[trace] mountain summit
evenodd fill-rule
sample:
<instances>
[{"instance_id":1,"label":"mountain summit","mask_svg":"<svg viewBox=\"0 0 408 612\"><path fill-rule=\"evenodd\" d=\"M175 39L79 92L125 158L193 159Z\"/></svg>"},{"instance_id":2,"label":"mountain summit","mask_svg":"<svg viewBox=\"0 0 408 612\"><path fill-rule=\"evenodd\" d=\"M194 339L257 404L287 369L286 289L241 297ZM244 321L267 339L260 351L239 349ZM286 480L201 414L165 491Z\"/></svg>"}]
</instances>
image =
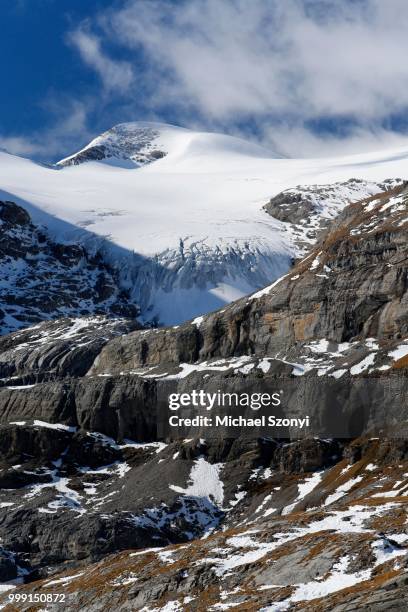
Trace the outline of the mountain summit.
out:
<instances>
[{"instance_id":1,"label":"mountain summit","mask_svg":"<svg viewBox=\"0 0 408 612\"><path fill-rule=\"evenodd\" d=\"M95 138L81 150L59 161L56 166L68 166L77 165L89 161L102 161L115 165L123 165L123 162L128 162L129 167L143 165L164 157L169 154L173 156L188 152L193 154L198 152L205 153L209 151L220 154L221 152L275 158L280 156L259 146L245 141L236 137L212 133L192 131L184 128L157 122L129 122L116 125Z\"/></svg>"},{"instance_id":2,"label":"mountain summit","mask_svg":"<svg viewBox=\"0 0 408 612\"><path fill-rule=\"evenodd\" d=\"M59 161L57 166L66 166L77 165L89 161L118 160L127 160L136 165L142 165L163 157L166 153L166 138L160 139L161 134L169 131L166 125L163 131L157 128L159 124L134 122L118 124L97 137L81 150Z\"/></svg>"}]
</instances>

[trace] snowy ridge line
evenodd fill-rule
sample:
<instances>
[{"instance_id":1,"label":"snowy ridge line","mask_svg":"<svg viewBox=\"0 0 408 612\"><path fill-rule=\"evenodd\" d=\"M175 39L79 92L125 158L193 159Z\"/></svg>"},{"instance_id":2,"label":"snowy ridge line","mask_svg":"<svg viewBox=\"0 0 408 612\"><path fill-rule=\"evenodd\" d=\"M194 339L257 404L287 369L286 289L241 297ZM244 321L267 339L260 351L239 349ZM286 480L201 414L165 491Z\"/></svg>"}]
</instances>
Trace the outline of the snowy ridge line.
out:
<instances>
[{"instance_id":1,"label":"snowy ridge line","mask_svg":"<svg viewBox=\"0 0 408 612\"><path fill-rule=\"evenodd\" d=\"M274 362L280 362L291 367L293 376L298 377L315 372L318 377L329 376L337 379L347 375L353 376L364 375L391 370L398 361L405 358L408 354L408 338L403 338L380 346L379 340L375 338L368 338L363 341L344 342L339 343L322 338L323 339L305 342L286 352L282 351L263 357L258 357L254 355L244 355L239 357L221 358L216 358L195 363L182 363L172 366L155 365L120 372L121 376L132 375L147 379L178 380L186 378L196 372L210 372L214 373L231 371L248 375L257 375L261 371L265 376L272 370ZM109 372L97 373L97 376L111 376ZM192 324L197 325L193 320Z\"/></svg>"}]
</instances>

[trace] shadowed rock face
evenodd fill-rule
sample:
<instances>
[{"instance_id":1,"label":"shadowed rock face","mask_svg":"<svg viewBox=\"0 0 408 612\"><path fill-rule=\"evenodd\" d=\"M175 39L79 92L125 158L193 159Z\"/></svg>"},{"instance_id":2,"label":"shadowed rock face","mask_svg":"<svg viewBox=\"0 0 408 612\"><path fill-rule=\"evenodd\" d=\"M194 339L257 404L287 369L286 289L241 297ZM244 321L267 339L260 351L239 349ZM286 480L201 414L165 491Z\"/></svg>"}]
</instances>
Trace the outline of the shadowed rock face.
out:
<instances>
[{"instance_id":1,"label":"shadowed rock face","mask_svg":"<svg viewBox=\"0 0 408 612\"><path fill-rule=\"evenodd\" d=\"M10 379L15 386L20 381L29 383L72 376L84 376L103 346L111 339L118 335L124 334L140 326L137 322L125 319L109 319L103 316L92 316L94 317L66 318L42 323L33 327L4 336L0 336L0 378L6 383Z\"/></svg>"},{"instance_id":2,"label":"shadowed rock face","mask_svg":"<svg viewBox=\"0 0 408 612\"><path fill-rule=\"evenodd\" d=\"M98 255L92 256L81 246L74 244L61 244L50 239L44 229L33 224L27 212L21 207L11 202L0 202L0 265L1 285L0 308L0 330L2 334L46 320L66 316L109 315L113 317L136 317L138 310L126 294L119 286L116 274Z\"/></svg>"},{"instance_id":3,"label":"shadowed rock face","mask_svg":"<svg viewBox=\"0 0 408 612\"><path fill-rule=\"evenodd\" d=\"M0 501L0 575L4 581L22 575L31 584L19 587L17 592L55 592L56 585L48 584L53 573L67 596L69 610L88 610L162 608L205 611L226 603L243 610L261 610L279 602L292 610L353 610L365 606L373 610L405 610L407 553L408 447L403 426L408 388L407 363L407 200L404 186L348 207L322 238L316 248L276 285L216 312L176 328L132 331L130 322L101 319L63 319L4 337L0 342ZM350 426L347 435L315 440L289 431L285 439L207 436L203 431L178 439L157 439L158 400L170 380L177 390L229 388L241 391L250 383L276 385L289 394L292 413L307 405L314 416L323 420L329 409ZM386 412L386 428L374 437L371 431Z\"/></svg>"}]
</instances>

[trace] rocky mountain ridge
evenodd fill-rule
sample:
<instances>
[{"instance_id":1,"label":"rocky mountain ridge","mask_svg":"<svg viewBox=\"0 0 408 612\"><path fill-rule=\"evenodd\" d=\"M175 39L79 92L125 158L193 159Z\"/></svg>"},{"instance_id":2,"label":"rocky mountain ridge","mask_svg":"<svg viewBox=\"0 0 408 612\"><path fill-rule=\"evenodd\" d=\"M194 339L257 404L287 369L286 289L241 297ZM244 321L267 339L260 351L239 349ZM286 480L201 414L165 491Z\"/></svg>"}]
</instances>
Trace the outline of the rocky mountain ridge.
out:
<instances>
[{"instance_id":1,"label":"rocky mountain ridge","mask_svg":"<svg viewBox=\"0 0 408 612\"><path fill-rule=\"evenodd\" d=\"M347 181L320 185L299 186L285 190L272 198L264 207L265 211L273 217L285 223L284 231L289 231L292 235L298 251L298 255L304 255L317 240L319 236L342 211L345 207L351 203L360 201L365 198L378 193L385 192L403 184L402 179L388 179L384 181L370 184L366 181L352 178Z\"/></svg>"},{"instance_id":2,"label":"rocky mountain ridge","mask_svg":"<svg viewBox=\"0 0 408 612\"><path fill-rule=\"evenodd\" d=\"M408 345L407 293L408 289L407 186L403 184L349 206L319 239L315 248L279 281L218 311L174 328L128 331L128 321L118 322L117 329L110 320L45 322L34 329L14 333L0 339L0 480L2 581L27 582L1 595L5 605L9 594L65 592L68 609L96 611L115 606L124 610L220 610L226 606L242 610L354 610L363 607L376 611L403 610L407 594L407 497L408 449L404 428L408 384L407 367ZM292 412L321 417L338 408L328 401L332 388L340 398L338 418L353 425L354 434L316 439L288 430L283 438L207 435L204 430L182 439L157 438L158 398L170 381L178 392L193 388L246 390L250 384L295 388L288 407ZM21 602L18 609L32 609L33 603Z\"/></svg>"}]
</instances>

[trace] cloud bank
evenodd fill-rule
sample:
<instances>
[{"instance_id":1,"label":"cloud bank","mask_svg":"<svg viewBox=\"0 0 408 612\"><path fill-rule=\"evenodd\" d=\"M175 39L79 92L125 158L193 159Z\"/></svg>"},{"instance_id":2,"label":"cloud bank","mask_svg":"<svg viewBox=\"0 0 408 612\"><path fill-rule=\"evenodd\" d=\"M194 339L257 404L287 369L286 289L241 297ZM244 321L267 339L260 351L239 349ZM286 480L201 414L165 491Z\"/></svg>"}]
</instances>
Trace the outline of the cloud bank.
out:
<instances>
[{"instance_id":1,"label":"cloud bank","mask_svg":"<svg viewBox=\"0 0 408 612\"><path fill-rule=\"evenodd\" d=\"M147 107L159 114L169 107L179 118L187 117L206 127L235 132L255 132L260 140L277 144L288 155L304 155L351 150L394 143L400 139L390 124L391 119L408 113L408 66L404 59L408 54L408 6L405 0L254 0L188 0L176 3L164 0L127 0L119 9L99 14L93 23L94 31L77 30L71 38L86 62L100 74L105 88L118 87L130 96L145 95ZM127 49L134 57L132 68L103 54L100 45L102 38ZM329 130L324 124L331 121Z\"/></svg>"},{"instance_id":2,"label":"cloud bank","mask_svg":"<svg viewBox=\"0 0 408 612\"><path fill-rule=\"evenodd\" d=\"M99 38L82 27L68 34L68 41L77 48L84 62L97 72L102 81L104 87L107 92L125 92L129 90L133 80L133 71L130 63L126 61L115 61L103 53L101 42Z\"/></svg>"},{"instance_id":3,"label":"cloud bank","mask_svg":"<svg viewBox=\"0 0 408 612\"><path fill-rule=\"evenodd\" d=\"M330 115L352 115L369 119L378 119L408 108L408 68L404 59L408 52L408 8L405 0L330 1L272 0L195 0L177 3L163 1L143 2L131 0L119 11L104 20L106 33L132 49L143 48L153 77L160 74L157 84L158 97L168 95L174 104L194 106L205 115L216 120L230 120L241 114L281 114L298 116L307 119Z\"/></svg>"},{"instance_id":4,"label":"cloud bank","mask_svg":"<svg viewBox=\"0 0 408 612\"><path fill-rule=\"evenodd\" d=\"M97 106L100 115L105 112L105 123L142 119L168 120L189 127L223 131L255 139L290 156L313 156L343 153L387 147L408 142L408 52L408 3L403 0L217 0L123 0L111 4L72 29L67 35L67 43L75 49L86 66L99 77L100 92L92 92L87 101L75 100L85 111L84 126ZM15 140L14 145L24 150L24 143Z\"/></svg>"}]
</instances>

